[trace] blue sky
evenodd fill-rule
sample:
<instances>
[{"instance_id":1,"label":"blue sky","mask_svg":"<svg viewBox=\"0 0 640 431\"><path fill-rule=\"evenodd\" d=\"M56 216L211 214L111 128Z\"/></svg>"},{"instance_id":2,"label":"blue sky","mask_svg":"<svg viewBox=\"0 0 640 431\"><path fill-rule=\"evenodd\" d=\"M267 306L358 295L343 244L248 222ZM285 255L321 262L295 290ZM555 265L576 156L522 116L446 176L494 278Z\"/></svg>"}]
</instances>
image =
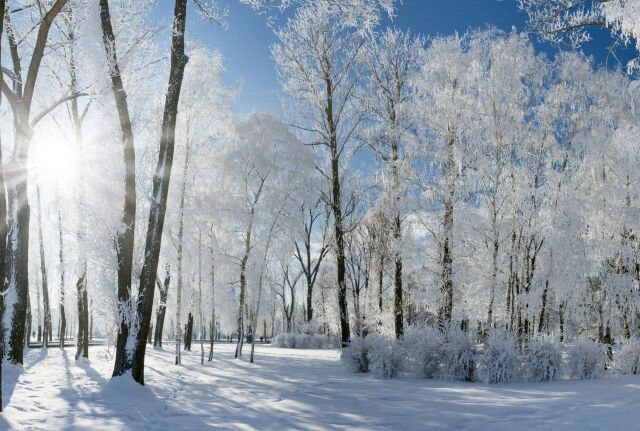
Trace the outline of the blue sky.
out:
<instances>
[{"instance_id":1,"label":"blue sky","mask_svg":"<svg viewBox=\"0 0 640 431\"><path fill-rule=\"evenodd\" d=\"M248 6L240 4L238 0L219 0L229 8L228 27L225 31L201 19L191 6L187 33L190 38L194 38L223 53L226 71L225 80L228 84L243 80L243 89L233 110L239 113L254 111L280 112L279 88L275 67L270 55L270 45L276 41L272 31L266 25L264 16L256 15ZM427 36L448 35L456 32L461 33L474 28L492 26L508 31L514 27L524 29L526 16L517 9L516 0L403 0L403 4L397 8L397 15L392 22L385 20L384 25L391 25ZM595 32L595 40L582 48L600 63L606 62L610 37L605 31ZM154 16L170 21L172 12L172 0L159 0ZM557 47L547 43L536 43L537 49L552 54ZM615 62L609 57L610 64Z\"/></svg>"}]
</instances>

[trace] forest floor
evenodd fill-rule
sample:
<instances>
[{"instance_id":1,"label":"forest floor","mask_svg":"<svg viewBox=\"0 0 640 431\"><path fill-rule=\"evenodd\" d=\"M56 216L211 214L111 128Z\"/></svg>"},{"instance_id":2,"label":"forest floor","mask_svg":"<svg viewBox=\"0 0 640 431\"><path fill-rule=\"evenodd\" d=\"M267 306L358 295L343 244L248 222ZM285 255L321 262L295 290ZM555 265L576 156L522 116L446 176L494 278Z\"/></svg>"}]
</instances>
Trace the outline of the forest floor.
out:
<instances>
[{"instance_id":1,"label":"forest floor","mask_svg":"<svg viewBox=\"0 0 640 431\"><path fill-rule=\"evenodd\" d=\"M497 385L409 379L378 380L368 375L349 373L340 366L338 351L280 349L257 345L255 365L233 359L233 345L216 344L214 362L207 364L205 344L205 366L200 365L200 345L194 343L194 352L183 352L183 366L174 366L174 347L168 344L163 352L148 348L144 389L127 376L111 380L112 361L106 347L94 347L90 352L91 360L77 364L74 360L74 349L29 350L24 369L5 369L3 387L6 419L0 418L0 430L10 422L29 430L187 430L224 429L251 430L322 430L326 429L453 430L615 430L640 428L640 377L618 377L587 381L564 381L536 384L521 383Z\"/></svg>"}]
</instances>

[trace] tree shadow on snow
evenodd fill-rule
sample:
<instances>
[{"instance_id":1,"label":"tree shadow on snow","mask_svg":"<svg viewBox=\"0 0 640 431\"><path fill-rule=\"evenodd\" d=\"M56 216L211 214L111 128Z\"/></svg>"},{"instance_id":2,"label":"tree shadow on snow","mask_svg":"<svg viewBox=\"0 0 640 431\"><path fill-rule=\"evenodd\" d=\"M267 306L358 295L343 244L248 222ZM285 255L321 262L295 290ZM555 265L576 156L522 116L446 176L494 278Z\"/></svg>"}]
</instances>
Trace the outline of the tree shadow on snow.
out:
<instances>
[{"instance_id":1,"label":"tree shadow on snow","mask_svg":"<svg viewBox=\"0 0 640 431\"><path fill-rule=\"evenodd\" d=\"M168 402L157 397L151 387L138 385L129 374L114 378L106 378L93 368L88 361L80 361L73 363L69 360L66 352L63 353L68 382L65 390L69 390L75 393L69 403L78 413L72 418L73 422L82 421L82 416L97 423L116 429L123 427L127 429L171 429L167 425L169 419L191 416L190 412L183 411L174 407ZM206 429L209 425L196 416L176 422L179 428L187 424L194 429ZM74 384L73 371L81 369L87 376L89 383L83 387ZM83 403L83 409L77 409L79 401ZM74 422L68 426L73 429Z\"/></svg>"}]
</instances>

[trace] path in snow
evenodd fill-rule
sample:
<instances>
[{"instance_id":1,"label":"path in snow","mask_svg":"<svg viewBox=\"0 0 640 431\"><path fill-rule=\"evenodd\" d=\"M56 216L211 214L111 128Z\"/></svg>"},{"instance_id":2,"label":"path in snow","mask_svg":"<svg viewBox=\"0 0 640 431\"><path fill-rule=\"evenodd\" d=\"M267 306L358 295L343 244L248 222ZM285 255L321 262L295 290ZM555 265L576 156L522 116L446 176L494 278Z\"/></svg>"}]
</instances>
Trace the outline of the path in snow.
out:
<instances>
[{"instance_id":1,"label":"path in snow","mask_svg":"<svg viewBox=\"0 0 640 431\"><path fill-rule=\"evenodd\" d=\"M5 372L5 415L27 429L42 430L191 430L218 429L259 430L383 429L398 430L556 430L605 430L640 429L640 377L609 378L591 381L566 381L538 384L488 385L413 379L377 380L368 375L347 373L339 364L339 352L333 351L276 349L268 346L257 346L257 366L233 359L233 345L217 344L215 362L200 366L199 345L194 343L194 352L183 354L183 366L173 366L174 352L170 344L165 351L147 350L146 388L142 388L127 377L109 380L113 362L106 357L106 347L95 347L90 351L91 363L74 364L74 348L61 351L57 348L29 351L24 370L19 376L11 369Z\"/></svg>"}]
</instances>

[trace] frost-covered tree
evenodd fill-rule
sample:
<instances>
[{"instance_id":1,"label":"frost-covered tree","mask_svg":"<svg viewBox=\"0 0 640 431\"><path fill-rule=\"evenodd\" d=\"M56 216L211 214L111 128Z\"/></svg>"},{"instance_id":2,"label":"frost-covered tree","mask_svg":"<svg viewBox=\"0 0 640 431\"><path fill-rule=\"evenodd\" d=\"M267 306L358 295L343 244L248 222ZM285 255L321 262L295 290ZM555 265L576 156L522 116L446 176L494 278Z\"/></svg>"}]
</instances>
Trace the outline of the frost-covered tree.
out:
<instances>
[{"instance_id":1,"label":"frost-covered tree","mask_svg":"<svg viewBox=\"0 0 640 431\"><path fill-rule=\"evenodd\" d=\"M640 5L634 0L597 0L593 1L579 0L518 0L519 8L527 13L531 29L543 38L555 42L560 42L566 39L573 45L578 45L591 39L590 29L595 28L602 28L610 30L614 38L613 47L620 44L625 45L635 42L636 50L640 50ZM630 69L637 69L640 65L637 58L628 65Z\"/></svg>"},{"instance_id":2,"label":"frost-covered tree","mask_svg":"<svg viewBox=\"0 0 640 431\"><path fill-rule=\"evenodd\" d=\"M414 131L414 96L415 88L412 83L422 64L424 40L420 37L412 37L410 33L394 29L388 29L378 37L374 38L365 48L364 61L367 80L365 94L365 102L371 111L371 119L374 124L369 135L370 146L376 154L384 163L384 170L382 174L382 191L379 206L385 209L392 225L394 274L394 301L395 331L397 339L402 336L404 327L403 304L402 239L403 202L406 192L407 171L408 167L405 145L412 138Z\"/></svg>"},{"instance_id":3,"label":"frost-covered tree","mask_svg":"<svg viewBox=\"0 0 640 431\"><path fill-rule=\"evenodd\" d=\"M362 0L345 2L321 1L300 1L292 17L288 19L286 25L275 31L279 42L271 48L283 86L284 91L300 114L296 117L295 126L306 133L308 142L322 152L325 160L318 168L329 183L329 192L325 199L331 210L333 219L338 293L342 343L347 344L350 338L347 304L345 249L345 210L347 204L342 195L342 185L344 172L353 149L354 135L360 126L365 114L354 101L355 90L359 80L356 72L368 34L379 21L381 11L378 2L373 0Z\"/></svg>"}]
</instances>

